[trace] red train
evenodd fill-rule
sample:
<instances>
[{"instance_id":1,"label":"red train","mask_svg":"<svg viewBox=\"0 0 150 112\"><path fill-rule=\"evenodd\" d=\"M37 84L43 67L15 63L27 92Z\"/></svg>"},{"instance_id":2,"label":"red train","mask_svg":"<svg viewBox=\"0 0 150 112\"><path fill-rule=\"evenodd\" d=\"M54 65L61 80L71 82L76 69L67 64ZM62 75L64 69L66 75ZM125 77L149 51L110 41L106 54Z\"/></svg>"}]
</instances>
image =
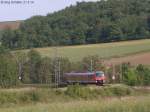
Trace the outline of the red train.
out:
<instances>
[{"instance_id":1,"label":"red train","mask_svg":"<svg viewBox=\"0 0 150 112\"><path fill-rule=\"evenodd\" d=\"M103 85L105 83L105 79L106 79L103 71L97 71L95 72L91 72L77 73L76 72L66 73L65 73L64 77L65 75L64 79L65 77L65 82L67 82L69 84L79 83L82 84L92 84Z\"/></svg>"}]
</instances>

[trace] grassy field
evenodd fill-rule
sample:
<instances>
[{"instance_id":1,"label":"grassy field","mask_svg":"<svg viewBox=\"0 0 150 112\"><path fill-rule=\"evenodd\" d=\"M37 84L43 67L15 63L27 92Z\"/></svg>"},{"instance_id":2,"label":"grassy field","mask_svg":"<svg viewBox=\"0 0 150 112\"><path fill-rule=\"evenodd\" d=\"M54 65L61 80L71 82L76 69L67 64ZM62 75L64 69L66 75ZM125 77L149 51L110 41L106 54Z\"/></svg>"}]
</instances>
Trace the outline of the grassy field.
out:
<instances>
[{"instance_id":1,"label":"grassy field","mask_svg":"<svg viewBox=\"0 0 150 112\"><path fill-rule=\"evenodd\" d=\"M63 90L64 89L60 89L40 88L27 88L1 89L0 92L0 112L149 112L150 108L150 92L149 87L136 87L136 89L132 87L120 84L114 84L116 85L111 85L103 87L91 86L69 86L68 89ZM69 89L70 87L73 89ZM129 91L131 92L129 95ZM90 96L92 95L93 97Z\"/></svg>"},{"instance_id":2,"label":"grassy field","mask_svg":"<svg viewBox=\"0 0 150 112\"><path fill-rule=\"evenodd\" d=\"M139 97L125 97L120 99L116 98L108 98L104 100L105 99L93 100L89 100L85 101L81 100L79 101L69 102L61 103L63 102L51 103L46 103L34 104L26 106L15 106L8 108L2 108L1 107L0 112L149 112L150 108L150 96L141 96Z\"/></svg>"},{"instance_id":3,"label":"grassy field","mask_svg":"<svg viewBox=\"0 0 150 112\"><path fill-rule=\"evenodd\" d=\"M58 50L58 55L64 57L68 57L70 60L75 61L79 61L84 57L90 55L98 55L102 58L107 58L118 57L125 56L130 54L134 54L142 52L149 52L150 50L150 39L146 39L144 40L126 41L122 42L106 43L102 44L86 45L73 46L59 47L57 48ZM41 48L35 49L40 52L42 56L54 57L56 48L53 47L49 47L45 48ZM27 51L29 50L24 50Z\"/></svg>"}]
</instances>

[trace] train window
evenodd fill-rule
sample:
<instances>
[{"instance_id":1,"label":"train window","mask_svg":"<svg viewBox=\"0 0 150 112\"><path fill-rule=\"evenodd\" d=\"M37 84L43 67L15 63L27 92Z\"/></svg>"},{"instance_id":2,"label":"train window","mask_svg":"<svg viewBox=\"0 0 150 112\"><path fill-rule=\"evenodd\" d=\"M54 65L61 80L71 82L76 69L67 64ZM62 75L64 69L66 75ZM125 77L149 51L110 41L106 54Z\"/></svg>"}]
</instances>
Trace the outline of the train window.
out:
<instances>
[{"instance_id":1,"label":"train window","mask_svg":"<svg viewBox=\"0 0 150 112\"><path fill-rule=\"evenodd\" d=\"M96 72L96 77L100 77L104 76L104 73L102 72Z\"/></svg>"}]
</instances>

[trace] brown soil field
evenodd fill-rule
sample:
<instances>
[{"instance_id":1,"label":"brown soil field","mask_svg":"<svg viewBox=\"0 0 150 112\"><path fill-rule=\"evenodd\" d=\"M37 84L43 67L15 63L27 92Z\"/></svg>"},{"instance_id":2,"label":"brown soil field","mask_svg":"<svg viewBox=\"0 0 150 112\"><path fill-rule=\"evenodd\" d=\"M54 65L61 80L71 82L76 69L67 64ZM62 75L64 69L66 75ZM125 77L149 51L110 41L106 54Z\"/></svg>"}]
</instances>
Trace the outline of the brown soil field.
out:
<instances>
[{"instance_id":1,"label":"brown soil field","mask_svg":"<svg viewBox=\"0 0 150 112\"><path fill-rule=\"evenodd\" d=\"M123 57L108 59L109 60L104 60L104 63L107 65L111 64L115 65L120 64L126 62L130 62L132 66L133 65L141 64L146 65L150 65L150 52L146 52L148 53L143 53L131 55Z\"/></svg>"},{"instance_id":2,"label":"brown soil field","mask_svg":"<svg viewBox=\"0 0 150 112\"><path fill-rule=\"evenodd\" d=\"M9 21L7 22L0 22L0 30L9 29L13 29L11 30L18 29L19 28L21 21Z\"/></svg>"}]
</instances>

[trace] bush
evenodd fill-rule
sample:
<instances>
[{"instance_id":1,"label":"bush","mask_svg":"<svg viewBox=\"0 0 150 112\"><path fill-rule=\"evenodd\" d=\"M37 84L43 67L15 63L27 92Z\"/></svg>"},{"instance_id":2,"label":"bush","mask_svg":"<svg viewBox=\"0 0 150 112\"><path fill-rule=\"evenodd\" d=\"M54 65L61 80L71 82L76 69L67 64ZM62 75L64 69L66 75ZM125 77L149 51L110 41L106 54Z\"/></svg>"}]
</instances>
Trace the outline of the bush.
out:
<instances>
[{"instance_id":1,"label":"bush","mask_svg":"<svg viewBox=\"0 0 150 112\"><path fill-rule=\"evenodd\" d=\"M66 95L68 95L75 98L82 98L86 99L92 97L92 90L91 92L90 88L81 86L78 84L74 85L72 85L68 86L67 90L65 91Z\"/></svg>"},{"instance_id":2,"label":"bush","mask_svg":"<svg viewBox=\"0 0 150 112\"><path fill-rule=\"evenodd\" d=\"M17 98L16 100L17 94L15 93L11 93L11 94L7 92L1 92L0 95L0 103L1 105L9 102L10 103L17 103Z\"/></svg>"},{"instance_id":3,"label":"bush","mask_svg":"<svg viewBox=\"0 0 150 112\"><path fill-rule=\"evenodd\" d=\"M77 84L78 85L74 85L68 86L67 90L65 91L66 95L68 95L74 98L82 98L87 99L100 97L107 96L123 96L130 95L134 92L130 87L122 85L114 86L99 88L93 89L95 88L91 89L88 87L81 86Z\"/></svg>"},{"instance_id":4,"label":"bush","mask_svg":"<svg viewBox=\"0 0 150 112\"><path fill-rule=\"evenodd\" d=\"M28 103L37 102L41 102L43 101L43 97L45 101L46 97L45 99L44 97L46 96L47 98L48 100L48 98L45 94L44 96L45 92L44 94L43 91L39 90L31 90L29 91L22 91L16 92L18 91L14 92L16 91L12 92L6 91L0 92L0 104L9 104L7 103L12 104L21 104ZM47 94L49 93L45 93Z\"/></svg>"},{"instance_id":5,"label":"bush","mask_svg":"<svg viewBox=\"0 0 150 112\"><path fill-rule=\"evenodd\" d=\"M124 96L129 95L133 92L132 91L130 88L126 87L118 87L120 86L111 88L110 89L113 94L113 95L120 96Z\"/></svg>"},{"instance_id":6,"label":"bush","mask_svg":"<svg viewBox=\"0 0 150 112\"><path fill-rule=\"evenodd\" d=\"M124 79L124 80L127 85L129 85L133 86L137 84L137 75L135 71L135 70L130 69L127 74L126 79Z\"/></svg>"},{"instance_id":7,"label":"bush","mask_svg":"<svg viewBox=\"0 0 150 112\"><path fill-rule=\"evenodd\" d=\"M127 86L113 86L111 87L105 87L100 89L96 89L92 92L95 92L96 95L105 96L122 96L131 95L133 92L133 90Z\"/></svg>"}]
</instances>

